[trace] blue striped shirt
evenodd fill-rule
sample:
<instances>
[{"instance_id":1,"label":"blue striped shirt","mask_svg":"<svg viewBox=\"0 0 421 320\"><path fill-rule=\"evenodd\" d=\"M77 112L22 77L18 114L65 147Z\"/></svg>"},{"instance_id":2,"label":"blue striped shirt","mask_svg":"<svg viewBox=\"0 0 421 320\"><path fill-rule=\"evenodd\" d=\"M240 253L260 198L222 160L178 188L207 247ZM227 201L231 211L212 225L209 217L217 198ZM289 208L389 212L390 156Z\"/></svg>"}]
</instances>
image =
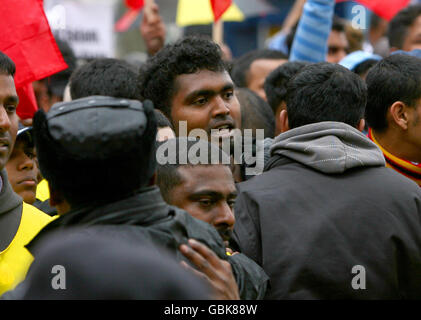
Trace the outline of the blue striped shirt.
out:
<instances>
[{"instance_id":1,"label":"blue striped shirt","mask_svg":"<svg viewBox=\"0 0 421 320\"><path fill-rule=\"evenodd\" d=\"M331 29L334 12L335 0L308 0L303 7L303 12L301 16L293 42L289 59L291 61L321 62L326 60L327 50L327 42ZM269 44L269 48L274 49L281 50L280 40L281 40L280 36L276 36Z\"/></svg>"}]
</instances>

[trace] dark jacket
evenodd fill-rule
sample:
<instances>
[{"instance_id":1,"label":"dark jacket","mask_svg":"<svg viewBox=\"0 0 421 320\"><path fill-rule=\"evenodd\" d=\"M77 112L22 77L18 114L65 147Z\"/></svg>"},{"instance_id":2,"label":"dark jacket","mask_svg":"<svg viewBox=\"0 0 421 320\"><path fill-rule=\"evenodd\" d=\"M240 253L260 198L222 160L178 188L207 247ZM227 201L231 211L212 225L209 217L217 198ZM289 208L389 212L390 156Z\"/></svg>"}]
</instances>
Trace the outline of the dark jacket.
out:
<instances>
[{"instance_id":1,"label":"dark jacket","mask_svg":"<svg viewBox=\"0 0 421 320\"><path fill-rule=\"evenodd\" d=\"M54 216L58 214L56 209L55 208L50 206L49 201L49 199L42 201L38 199L36 199L36 200L32 205L50 216Z\"/></svg>"},{"instance_id":2,"label":"dark jacket","mask_svg":"<svg viewBox=\"0 0 421 320\"><path fill-rule=\"evenodd\" d=\"M3 295L0 299L7 300L58 300L120 300L138 299L157 300L186 300L209 299L209 288L203 281L184 268L176 261L157 248L149 245L147 240L142 245L139 241L129 242L114 236L109 237L104 233L99 235L93 227L81 227L53 232L44 238L37 251L37 259L33 262L25 280L14 290ZM53 275L60 273L65 277L59 280ZM59 283L61 289L56 288Z\"/></svg>"},{"instance_id":3,"label":"dark jacket","mask_svg":"<svg viewBox=\"0 0 421 320\"><path fill-rule=\"evenodd\" d=\"M159 189L151 186L128 198L116 202L84 208L67 213L51 223L45 228L40 233L27 247L36 258L37 251L36 247L40 240L51 232L76 226L93 227L98 234L106 234L108 238L114 236L132 243L138 242L144 244L146 238L152 243L173 253L179 261L185 259L178 249L180 245L187 242L188 238L194 238L204 243L221 258L230 262L237 282L242 299L262 299L265 294L268 278L261 268L250 259L246 260L236 255L227 256L223 242L215 228L204 222L194 218L182 210L168 205L163 201Z\"/></svg>"},{"instance_id":4,"label":"dark jacket","mask_svg":"<svg viewBox=\"0 0 421 320\"><path fill-rule=\"evenodd\" d=\"M241 251L261 265L270 277L271 289L265 298L270 299L382 299L421 298L421 192L416 184L385 167L381 151L362 134L355 129L342 123L327 122L300 127L279 135L275 140L271 150L271 158L263 174L238 185L239 193L235 206L236 220L234 235ZM365 278L360 267L354 266L362 266L365 271Z\"/></svg>"}]
</instances>

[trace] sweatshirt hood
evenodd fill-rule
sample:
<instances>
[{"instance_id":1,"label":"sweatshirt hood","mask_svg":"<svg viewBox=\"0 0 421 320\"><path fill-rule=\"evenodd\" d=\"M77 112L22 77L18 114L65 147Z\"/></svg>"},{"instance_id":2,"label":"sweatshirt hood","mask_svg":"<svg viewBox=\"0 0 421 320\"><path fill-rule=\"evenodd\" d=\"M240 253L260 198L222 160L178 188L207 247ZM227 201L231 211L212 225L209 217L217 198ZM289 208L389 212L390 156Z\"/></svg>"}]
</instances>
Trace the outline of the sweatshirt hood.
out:
<instances>
[{"instance_id":1,"label":"sweatshirt hood","mask_svg":"<svg viewBox=\"0 0 421 320\"><path fill-rule=\"evenodd\" d=\"M0 170L0 177L2 180L2 189L0 192L0 253L4 251L10 244L13 240L18 230L20 224L22 213L22 198L15 193L12 188L8 181L6 170Z\"/></svg>"},{"instance_id":2,"label":"sweatshirt hood","mask_svg":"<svg viewBox=\"0 0 421 320\"><path fill-rule=\"evenodd\" d=\"M344 123L336 122L320 122L295 128L281 134L276 137L270 151L271 155L281 155L321 172L328 174L333 174L342 173L349 169L358 167L385 166L384 156L378 146L371 141L362 133L355 128Z\"/></svg>"}]
</instances>

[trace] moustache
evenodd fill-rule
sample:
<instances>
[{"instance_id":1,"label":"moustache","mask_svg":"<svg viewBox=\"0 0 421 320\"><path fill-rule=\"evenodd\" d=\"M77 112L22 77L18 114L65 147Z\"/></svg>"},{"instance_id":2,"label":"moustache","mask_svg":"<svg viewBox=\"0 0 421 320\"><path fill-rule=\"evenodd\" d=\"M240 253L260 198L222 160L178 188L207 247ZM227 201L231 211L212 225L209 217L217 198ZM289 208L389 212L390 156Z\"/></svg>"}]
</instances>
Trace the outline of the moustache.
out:
<instances>
[{"instance_id":1,"label":"moustache","mask_svg":"<svg viewBox=\"0 0 421 320\"><path fill-rule=\"evenodd\" d=\"M225 123L230 126L234 128L236 127L236 123L233 118L229 115L225 115L223 116L219 116L216 118L211 119L211 121L209 124L209 128L214 128L218 126L220 124Z\"/></svg>"},{"instance_id":2,"label":"moustache","mask_svg":"<svg viewBox=\"0 0 421 320\"><path fill-rule=\"evenodd\" d=\"M11 147L13 140L9 132L0 132L0 145L5 145L9 146L9 148Z\"/></svg>"},{"instance_id":3,"label":"moustache","mask_svg":"<svg viewBox=\"0 0 421 320\"><path fill-rule=\"evenodd\" d=\"M219 234L223 240L224 241L229 241L231 239L233 231L231 229L227 228L219 228L217 230Z\"/></svg>"}]
</instances>

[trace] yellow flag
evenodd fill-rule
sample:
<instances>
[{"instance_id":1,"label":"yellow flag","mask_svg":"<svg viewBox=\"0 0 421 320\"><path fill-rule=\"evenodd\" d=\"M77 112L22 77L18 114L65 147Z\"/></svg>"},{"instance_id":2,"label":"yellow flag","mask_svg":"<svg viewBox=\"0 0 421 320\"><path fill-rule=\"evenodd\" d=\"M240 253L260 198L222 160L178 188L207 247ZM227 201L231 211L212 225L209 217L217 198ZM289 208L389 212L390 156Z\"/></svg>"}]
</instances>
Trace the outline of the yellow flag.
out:
<instances>
[{"instance_id":1,"label":"yellow flag","mask_svg":"<svg viewBox=\"0 0 421 320\"><path fill-rule=\"evenodd\" d=\"M49 189L47 180L43 179L37 186L36 194L36 198L42 201L44 201L50 198Z\"/></svg>"},{"instance_id":2,"label":"yellow flag","mask_svg":"<svg viewBox=\"0 0 421 320\"><path fill-rule=\"evenodd\" d=\"M178 7L177 11L176 24L181 27L192 25L208 24L213 23L213 15L210 2L209 0L178 0ZM222 16L222 21L244 21L244 16L240 9L233 3L228 9Z\"/></svg>"}]
</instances>

